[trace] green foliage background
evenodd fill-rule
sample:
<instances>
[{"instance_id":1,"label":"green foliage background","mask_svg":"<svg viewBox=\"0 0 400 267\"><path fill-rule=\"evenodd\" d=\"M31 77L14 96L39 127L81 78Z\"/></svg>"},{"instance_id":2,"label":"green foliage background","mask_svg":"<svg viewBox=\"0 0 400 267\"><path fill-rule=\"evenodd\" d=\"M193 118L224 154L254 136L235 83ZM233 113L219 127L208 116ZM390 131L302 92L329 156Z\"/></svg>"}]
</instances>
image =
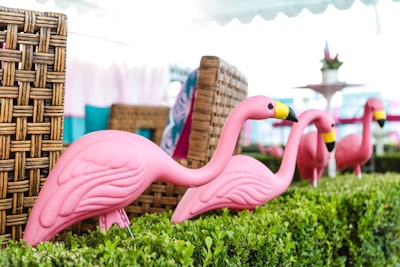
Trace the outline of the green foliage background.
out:
<instances>
[{"instance_id":1,"label":"green foliage background","mask_svg":"<svg viewBox=\"0 0 400 267\"><path fill-rule=\"evenodd\" d=\"M234 212L226 209L209 212L191 220L175 225L170 222L171 213L146 215L132 220L131 229L135 238L131 238L126 230L113 226L108 233L93 232L80 236L69 235L64 242L47 242L40 244L35 248L23 245L23 241L12 241L0 251L0 266L7 266L400 266L400 177L399 173L371 174L364 174L362 179L356 178L351 172L334 178L323 177L316 189L306 182L301 181L293 183L283 195L255 209L253 213L248 211Z\"/></svg>"}]
</instances>

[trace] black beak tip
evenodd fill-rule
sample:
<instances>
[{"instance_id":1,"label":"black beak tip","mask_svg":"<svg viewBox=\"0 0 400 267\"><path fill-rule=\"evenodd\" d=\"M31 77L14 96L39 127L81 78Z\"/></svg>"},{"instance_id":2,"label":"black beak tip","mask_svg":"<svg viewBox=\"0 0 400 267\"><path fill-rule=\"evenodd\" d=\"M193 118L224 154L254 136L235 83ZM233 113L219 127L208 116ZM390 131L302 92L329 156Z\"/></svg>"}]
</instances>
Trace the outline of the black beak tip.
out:
<instances>
[{"instance_id":1,"label":"black beak tip","mask_svg":"<svg viewBox=\"0 0 400 267\"><path fill-rule=\"evenodd\" d=\"M296 114L293 109L289 107L289 113L286 120L292 121L294 122L298 122L298 120Z\"/></svg>"},{"instance_id":2,"label":"black beak tip","mask_svg":"<svg viewBox=\"0 0 400 267\"><path fill-rule=\"evenodd\" d=\"M326 143L327 148L329 152L332 152L334 150L335 146L335 142L328 142L330 143Z\"/></svg>"},{"instance_id":3,"label":"black beak tip","mask_svg":"<svg viewBox=\"0 0 400 267\"><path fill-rule=\"evenodd\" d=\"M378 123L381 128L384 126L386 120L384 119L380 119L376 121L378 122Z\"/></svg>"}]
</instances>

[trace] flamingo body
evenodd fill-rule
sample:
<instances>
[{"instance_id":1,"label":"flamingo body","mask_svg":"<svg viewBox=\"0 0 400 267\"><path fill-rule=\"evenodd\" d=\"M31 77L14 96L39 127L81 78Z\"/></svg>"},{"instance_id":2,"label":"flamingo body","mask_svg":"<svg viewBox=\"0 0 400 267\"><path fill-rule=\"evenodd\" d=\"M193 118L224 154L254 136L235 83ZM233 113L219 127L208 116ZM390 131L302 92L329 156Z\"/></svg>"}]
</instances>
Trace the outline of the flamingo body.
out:
<instances>
[{"instance_id":1,"label":"flamingo body","mask_svg":"<svg viewBox=\"0 0 400 267\"><path fill-rule=\"evenodd\" d=\"M324 143L323 137L316 131L310 131L309 133L303 134L300 141L297 159L297 165L301 179L311 180L315 186L322 176L325 169L329 161L331 156Z\"/></svg>"},{"instance_id":2,"label":"flamingo body","mask_svg":"<svg viewBox=\"0 0 400 267\"><path fill-rule=\"evenodd\" d=\"M372 155L373 150L372 145L364 148L359 154L362 143L362 139L361 135L355 134L350 134L342 138L338 143L336 147L336 155L335 153L336 166L339 171L342 171L349 168L354 168L356 175L358 175L357 169L366 164Z\"/></svg>"},{"instance_id":3,"label":"flamingo body","mask_svg":"<svg viewBox=\"0 0 400 267\"><path fill-rule=\"evenodd\" d=\"M232 157L229 164L222 174L208 186L198 187L197 190L187 189L191 191L182 198L176 211L173 216L174 220L181 209L184 203L190 214L199 214L209 210L213 210L225 207L241 210L244 209L253 209L261 203L264 203L273 197L273 186L274 182L280 182L272 179L266 179L266 172L269 172L269 176L272 176L272 171L266 169L264 164L257 160L245 155L237 155ZM246 168L241 167L245 164Z\"/></svg>"},{"instance_id":4,"label":"flamingo body","mask_svg":"<svg viewBox=\"0 0 400 267\"><path fill-rule=\"evenodd\" d=\"M291 183L294 173L298 147L302 131L309 123L314 122L320 131L327 134L332 137L329 147L333 150L334 142L334 122L333 118L329 113L316 110L309 110L304 112L300 115L298 123L293 124L284 153L281 165L277 173L273 173L268 167L256 159L249 156L241 155L236 155L232 157L224 171L210 182L201 186L194 188L189 188L185 193L175 209L171 219L172 223L178 223L194 217L204 212L221 208L228 208L234 210L242 210L246 209L253 210L258 206L262 205L282 194Z\"/></svg>"},{"instance_id":5,"label":"flamingo body","mask_svg":"<svg viewBox=\"0 0 400 267\"><path fill-rule=\"evenodd\" d=\"M47 178L30 214L24 237L27 243L36 244L40 241L46 241L52 238L55 234L73 223L87 218L105 214L101 219L100 224L107 229L115 222L121 227L127 226L125 213L120 217L114 213L135 200L152 182L146 174L146 164L167 166L171 164L171 158L161 153L153 154L149 151L158 150L158 146L151 142L147 142L145 138L122 131L107 130L88 134L71 145L63 154ZM153 175L159 176L163 173L158 168L153 171ZM137 147L139 143L143 150L127 149L127 147Z\"/></svg>"},{"instance_id":6,"label":"flamingo body","mask_svg":"<svg viewBox=\"0 0 400 267\"><path fill-rule=\"evenodd\" d=\"M130 222L123 208L135 200L154 180L161 180L182 186L193 187L208 183L223 171L232 155L239 133L244 122L248 119L254 119L277 118L297 121L295 114L288 106L264 96L254 96L246 99L237 105L228 116L222 130L219 142L213 156L208 164L198 169L192 169L184 167L171 158L167 153L151 141L139 135L123 131L109 130L93 132L82 137L72 144L61 156L47 178L39 194L29 215L23 238L27 244L36 245L41 242L50 240L53 236L67 227L79 221L90 217L99 216L99 226L108 229L112 224L116 223L121 227L129 226Z\"/></svg>"},{"instance_id":7,"label":"flamingo body","mask_svg":"<svg viewBox=\"0 0 400 267\"><path fill-rule=\"evenodd\" d=\"M342 171L348 168L354 168L355 175L360 178L362 177L361 166L365 165L372 155L373 150L371 142L371 131L370 126L372 119L375 119L378 123L380 127L383 127L386 119L386 114L384 110L384 106L380 99L376 98L369 98L364 105L364 113L362 119L362 125L363 127L361 135L357 134L351 134L346 136L338 141L335 152L336 170Z\"/></svg>"}]
</instances>

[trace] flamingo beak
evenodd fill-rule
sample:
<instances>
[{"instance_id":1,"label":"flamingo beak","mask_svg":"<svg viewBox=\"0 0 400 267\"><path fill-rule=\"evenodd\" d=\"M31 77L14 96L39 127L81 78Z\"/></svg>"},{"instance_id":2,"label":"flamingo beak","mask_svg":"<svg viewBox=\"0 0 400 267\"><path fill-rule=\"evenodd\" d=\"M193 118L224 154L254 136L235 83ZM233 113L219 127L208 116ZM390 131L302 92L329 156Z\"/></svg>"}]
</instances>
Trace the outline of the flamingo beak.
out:
<instances>
[{"instance_id":1,"label":"flamingo beak","mask_svg":"<svg viewBox=\"0 0 400 267\"><path fill-rule=\"evenodd\" d=\"M285 120L296 122L298 122L297 116L296 115L293 109L285 104L282 103L278 101L276 101L275 110L275 118Z\"/></svg>"},{"instance_id":2,"label":"flamingo beak","mask_svg":"<svg viewBox=\"0 0 400 267\"><path fill-rule=\"evenodd\" d=\"M373 114L375 119L378 123L381 128L384 126L386 119L386 112L383 110L377 110L376 112L375 110Z\"/></svg>"},{"instance_id":3,"label":"flamingo beak","mask_svg":"<svg viewBox=\"0 0 400 267\"><path fill-rule=\"evenodd\" d=\"M323 133L322 136L327 148L329 152L332 152L334 150L335 146L336 137L335 130L333 129L328 133Z\"/></svg>"}]
</instances>

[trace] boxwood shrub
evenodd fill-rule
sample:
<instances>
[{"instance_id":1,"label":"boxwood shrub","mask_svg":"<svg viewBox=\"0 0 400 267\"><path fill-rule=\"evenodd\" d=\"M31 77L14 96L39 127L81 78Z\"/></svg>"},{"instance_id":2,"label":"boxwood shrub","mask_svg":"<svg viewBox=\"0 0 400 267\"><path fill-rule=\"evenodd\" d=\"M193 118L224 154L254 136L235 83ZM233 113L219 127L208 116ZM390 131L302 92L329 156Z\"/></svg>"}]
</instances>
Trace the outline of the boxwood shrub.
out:
<instances>
[{"instance_id":1,"label":"boxwood shrub","mask_svg":"<svg viewBox=\"0 0 400 267\"><path fill-rule=\"evenodd\" d=\"M400 266L400 175L396 173L380 173L364 174L361 180L350 173L333 178L323 177L316 189L304 181L294 182L284 194L251 212L247 211L230 211L226 209L208 212L193 219L175 225L170 222L171 212L160 214L150 214L132 219L131 231L135 237L130 237L127 230L113 226L108 233L96 231L80 236L69 234L63 242L44 242L35 247L24 245L23 241L12 241L0 250L0 266L7 266Z\"/></svg>"}]
</instances>

